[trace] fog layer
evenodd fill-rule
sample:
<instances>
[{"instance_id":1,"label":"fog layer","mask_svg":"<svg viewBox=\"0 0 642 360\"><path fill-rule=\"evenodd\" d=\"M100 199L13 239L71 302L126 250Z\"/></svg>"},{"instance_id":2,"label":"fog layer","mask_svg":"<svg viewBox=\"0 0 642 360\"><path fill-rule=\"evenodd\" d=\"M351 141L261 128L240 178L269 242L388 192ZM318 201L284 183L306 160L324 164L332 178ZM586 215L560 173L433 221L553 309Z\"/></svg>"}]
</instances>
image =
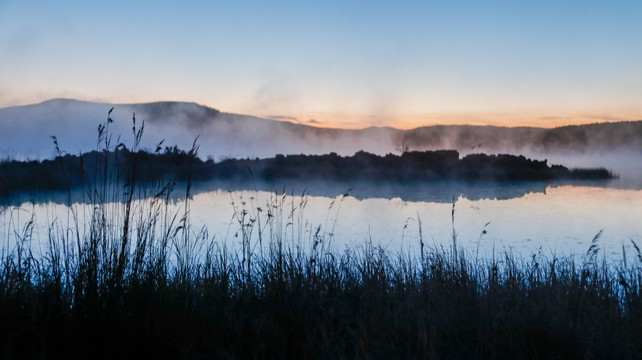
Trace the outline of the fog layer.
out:
<instances>
[{"instance_id":1,"label":"fog layer","mask_svg":"<svg viewBox=\"0 0 642 360\"><path fill-rule=\"evenodd\" d=\"M57 99L38 104L0 109L0 153L3 158L30 159L50 158L55 154L51 136L57 137L61 150L72 154L97 149L97 126L106 121L108 111L113 107L109 132L113 134L113 141L133 144L132 117L136 113L137 127L145 120L145 130L142 146L154 150L157 143L164 139L163 146L177 146L184 149L189 148L198 136L199 154L202 158L210 156L217 160L232 157L271 157L277 154L323 154L333 152L343 155L351 155L361 150L381 155L409 150L455 149L464 155L471 153L499 153L522 154L535 158L594 159L605 156L616 159L624 165L631 163L630 157L622 158L623 153L639 160L642 155L642 121L607 123L562 127L550 129L528 127L464 126L429 126L405 131L386 127L371 127L359 130L326 129L306 125L227 113L193 103L167 102L116 105ZM585 165L609 166L603 163L591 161ZM587 160L576 160L582 166Z\"/></svg>"}]
</instances>

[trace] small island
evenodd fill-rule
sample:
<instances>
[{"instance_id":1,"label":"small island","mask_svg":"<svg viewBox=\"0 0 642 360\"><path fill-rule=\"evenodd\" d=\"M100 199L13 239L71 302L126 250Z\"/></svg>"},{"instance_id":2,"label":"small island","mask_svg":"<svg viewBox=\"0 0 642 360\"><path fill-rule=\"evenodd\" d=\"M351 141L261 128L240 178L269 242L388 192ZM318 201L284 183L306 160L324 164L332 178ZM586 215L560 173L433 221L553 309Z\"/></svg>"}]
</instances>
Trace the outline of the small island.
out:
<instances>
[{"instance_id":1,"label":"small island","mask_svg":"<svg viewBox=\"0 0 642 360\"><path fill-rule=\"evenodd\" d=\"M256 159L228 159L217 162L198 158L194 151L184 151L174 147L166 147L164 151L151 152L143 151L132 152L125 149L114 151L95 151L79 155L56 156L53 160L33 161L5 161L0 164L0 195L5 197L19 191L65 190L100 181L151 182L170 180L182 181L203 180L239 180L258 179L268 181L284 179L335 181L366 181L380 183L401 183L443 181L507 181L606 180L614 178L613 174L604 168L586 169L569 169L561 165L548 165L546 160L533 160L525 157L505 154L498 155L472 154L461 157L456 150L422 151L409 151L399 155L389 154L382 156L360 151L351 156L341 156L335 153L320 155L277 155L272 158Z\"/></svg>"},{"instance_id":2,"label":"small island","mask_svg":"<svg viewBox=\"0 0 642 360\"><path fill-rule=\"evenodd\" d=\"M549 166L546 161L531 160L521 156L503 154L499 155L473 154L460 158L460 154L454 150L441 150L437 151L418 151L406 152L400 155L389 154L382 156L360 151L351 156L343 157L333 153L322 155L278 155L274 158L262 159L226 160L213 165L210 170L212 177L221 178L245 177L250 169L253 175L265 180L278 179L305 179L350 180L365 180L377 182L420 182L440 180L464 180L469 181L482 180L505 181L574 180L588 180L611 179L614 175L604 168L592 169L569 169L560 165Z\"/></svg>"}]
</instances>

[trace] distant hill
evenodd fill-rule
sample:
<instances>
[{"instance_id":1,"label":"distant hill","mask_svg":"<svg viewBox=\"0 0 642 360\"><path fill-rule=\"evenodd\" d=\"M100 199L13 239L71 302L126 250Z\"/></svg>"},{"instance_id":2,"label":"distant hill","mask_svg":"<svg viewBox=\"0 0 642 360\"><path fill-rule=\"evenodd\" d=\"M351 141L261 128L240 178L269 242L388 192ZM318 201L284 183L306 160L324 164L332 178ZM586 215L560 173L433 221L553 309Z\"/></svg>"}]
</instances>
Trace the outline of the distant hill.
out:
<instances>
[{"instance_id":1,"label":"distant hill","mask_svg":"<svg viewBox=\"0 0 642 360\"><path fill-rule=\"evenodd\" d=\"M430 126L409 130L403 134L403 141L408 147L417 149L446 148L457 149L464 152L475 152L480 151L489 152L508 151L512 152L546 154L553 153L598 153L624 151L638 153L642 152L642 121L601 123L582 125L565 126L554 128L475 126Z\"/></svg>"},{"instance_id":2,"label":"distant hill","mask_svg":"<svg viewBox=\"0 0 642 360\"><path fill-rule=\"evenodd\" d=\"M50 136L56 136L62 150L76 154L97 149L97 126L106 120L109 109L114 107L109 131L113 134L113 140L129 144L133 142L132 115L136 113L137 127L145 119L145 131L142 146L152 150L164 138L164 145L189 148L197 135L201 158L211 155L216 159L235 157L269 157L279 154L323 154L333 152L343 155L351 155L361 150L377 154L398 153L403 149L416 150L454 149L463 154L479 152L489 153L538 154L542 155L559 153L568 154L623 152L642 154L642 121L607 123L552 128L443 125L422 127L410 130L373 127L357 130L319 128L307 125L228 113L193 103L179 102L158 102L142 104L106 104L63 99L55 99L37 104L4 108L0 109L0 156L16 158L51 158L54 154L54 147Z\"/></svg>"}]
</instances>

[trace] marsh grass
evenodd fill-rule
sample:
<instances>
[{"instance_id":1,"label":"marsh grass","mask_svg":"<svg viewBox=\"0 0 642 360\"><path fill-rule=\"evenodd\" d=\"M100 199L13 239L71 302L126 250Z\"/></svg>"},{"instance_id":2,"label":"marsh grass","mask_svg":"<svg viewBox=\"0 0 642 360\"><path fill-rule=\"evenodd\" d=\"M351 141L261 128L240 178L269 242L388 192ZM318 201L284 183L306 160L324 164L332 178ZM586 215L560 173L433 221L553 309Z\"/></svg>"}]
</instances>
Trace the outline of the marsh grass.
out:
<instances>
[{"instance_id":1,"label":"marsh grass","mask_svg":"<svg viewBox=\"0 0 642 360\"><path fill-rule=\"evenodd\" d=\"M642 358L642 254L634 242L632 258L623 246L622 262L612 263L600 258L599 233L583 257L548 257L540 253L526 259L504 251L485 260L458 245L454 204L452 210L453 243L448 249L424 242L419 214L417 218L421 254L392 253L370 242L340 250L333 248L334 226L340 215L341 196L330 205L327 217L314 225L303 218L308 196L275 195L264 204L255 199L234 199L233 229L227 239L215 239L204 229L191 226L190 185L188 180L181 208L169 206L173 183L137 184L138 163L124 169L109 164L125 145L110 138L110 117L99 129L98 143L104 154L92 168L97 180L85 188L89 211L69 203L67 217L49 223L44 248L33 230L36 219L30 218L23 227L5 224L0 262L0 358L108 358L335 359L444 358L528 359L553 358ZM134 148L138 147L143 126L137 129L134 119ZM195 157L198 149L195 144L188 154Z\"/></svg>"}]
</instances>

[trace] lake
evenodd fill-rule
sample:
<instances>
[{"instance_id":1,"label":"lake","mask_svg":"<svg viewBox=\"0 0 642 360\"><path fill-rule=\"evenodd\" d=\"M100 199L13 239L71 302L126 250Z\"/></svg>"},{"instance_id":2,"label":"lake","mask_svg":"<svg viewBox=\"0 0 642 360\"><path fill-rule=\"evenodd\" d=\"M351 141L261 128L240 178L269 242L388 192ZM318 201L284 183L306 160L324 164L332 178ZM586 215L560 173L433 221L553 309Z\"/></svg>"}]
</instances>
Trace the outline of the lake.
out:
<instances>
[{"instance_id":1,"label":"lake","mask_svg":"<svg viewBox=\"0 0 642 360\"><path fill-rule=\"evenodd\" d=\"M621 259L623 245L629 254L633 250L631 240L642 246L642 168L635 162L620 163L606 159L611 169L620 175L619 179L596 182L534 182L530 183L456 182L439 182L426 184L326 183L321 181L307 182L246 183L202 182L193 184L189 206L189 223L193 233L207 229L207 237L231 248L239 249L244 235L253 243L266 242L268 238L277 239L291 246L309 248L316 242L340 251L346 246L355 247L370 242L389 250L417 253L422 239L425 246L450 248L455 233L458 246L474 256L493 257L507 251L527 257L538 252L550 257L584 254L597 234L601 251L610 259ZM13 197L12 205L3 207L0 228L1 234L22 233L25 224L34 219L34 239L44 245L53 223L57 229L68 229L74 222L65 203L66 193L49 193L42 195ZM178 185L163 208L180 219L185 212L184 190ZM82 191L76 191L72 196L72 207L78 216L81 229L86 227L92 207L82 202ZM139 199L133 214L144 214L149 200ZM565 165L586 166L587 160L566 159ZM120 216L123 212L122 205L112 205L110 214Z\"/></svg>"}]
</instances>

